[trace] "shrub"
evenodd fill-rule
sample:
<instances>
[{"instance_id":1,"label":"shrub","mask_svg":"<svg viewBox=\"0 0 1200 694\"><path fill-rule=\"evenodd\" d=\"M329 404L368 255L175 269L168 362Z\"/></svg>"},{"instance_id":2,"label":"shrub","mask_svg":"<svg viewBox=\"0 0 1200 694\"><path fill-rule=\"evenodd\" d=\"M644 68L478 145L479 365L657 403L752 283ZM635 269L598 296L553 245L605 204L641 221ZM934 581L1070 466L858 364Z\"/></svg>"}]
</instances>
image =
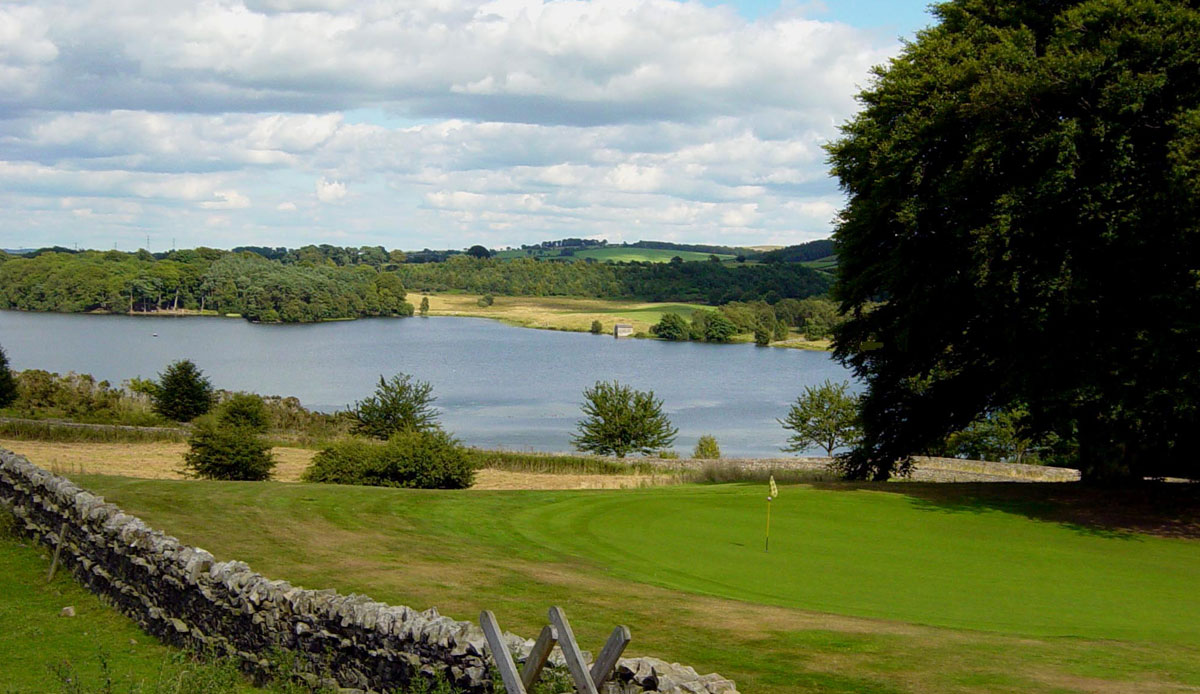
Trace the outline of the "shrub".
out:
<instances>
[{"instance_id":1,"label":"shrub","mask_svg":"<svg viewBox=\"0 0 1200 694\"><path fill-rule=\"evenodd\" d=\"M255 394L245 393L235 393L218 407L217 414L219 421L224 425L246 427L258 433L266 433L269 423L269 416L263 398Z\"/></svg>"},{"instance_id":2,"label":"shrub","mask_svg":"<svg viewBox=\"0 0 1200 694\"><path fill-rule=\"evenodd\" d=\"M661 339L673 341L681 341L688 340L690 336L690 329L687 321L680 315L673 313L666 313L661 316L660 322L651 327L651 332Z\"/></svg>"},{"instance_id":3,"label":"shrub","mask_svg":"<svg viewBox=\"0 0 1200 694\"><path fill-rule=\"evenodd\" d=\"M167 418L175 421L186 422L206 413L211 409L214 401L213 389L208 379L204 377L202 372L191 360L181 360L170 364L160 376L158 386L152 395L155 411Z\"/></svg>"},{"instance_id":4,"label":"shrub","mask_svg":"<svg viewBox=\"0 0 1200 694\"><path fill-rule=\"evenodd\" d=\"M424 317L428 315L430 308L429 300L427 296L422 298L419 309L419 315Z\"/></svg>"},{"instance_id":5,"label":"shrub","mask_svg":"<svg viewBox=\"0 0 1200 694\"><path fill-rule=\"evenodd\" d=\"M712 435L702 435L699 439L693 451L692 457L696 459L719 459L721 455L717 440Z\"/></svg>"},{"instance_id":6,"label":"shrub","mask_svg":"<svg viewBox=\"0 0 1200 694\"><path fill-rule=\"evenodd\" d=\"M772 331L763 324L759 323L754 329L754 338L756 346L768 346L770 343L773 335Z\"/></svg>"},{"instance_id":7,"label":"shrub","mask_svg":"<svg viewBox=\"0 0 1200 694\"><path fill-rule=\"evenodd\" d=\"M316 455L301 478L308 482L433 489L459 489L472 486L476 469L467 453L453 437L440 428L420 431L408 430L398 432L385 443L379 444L360 439L346 439L326 448Z\"/></svg>"},{"instance_id":8,"label":"shrub","mask_svg":"<svg viewBox=\"0 0 1200 694\"><path fill-rule=\"evenodd\" d=\"M270 447L252 428L225 424L217 416L207 416L198 420L188 441L189 451L184 454L185 468L197 477L208 479L257 481L269 479L272 470L276 463L270 451Z\"/></svg>"},{"instance_id":9,"label":"shrub","mask_svg":"<svg viewBox=\"0 0 1200 694\"><path fill-rule=\"evenodd\" d=\"M599 334L603 333L603 326L600 320L593 320L591 324L590 331L593 334Z\"/></svg>"},{"instance_id":10,"label":"shrub","mask_svg":"<svg viewBox=\"0 0 1200 694\"><path fill-rule=\"evenodd\" d=\"M478 306L483 307L489 307L493 305L494 301L494 297L490 294L486 294L480 298L477 302Z\"/></svg>"}]
</instances>

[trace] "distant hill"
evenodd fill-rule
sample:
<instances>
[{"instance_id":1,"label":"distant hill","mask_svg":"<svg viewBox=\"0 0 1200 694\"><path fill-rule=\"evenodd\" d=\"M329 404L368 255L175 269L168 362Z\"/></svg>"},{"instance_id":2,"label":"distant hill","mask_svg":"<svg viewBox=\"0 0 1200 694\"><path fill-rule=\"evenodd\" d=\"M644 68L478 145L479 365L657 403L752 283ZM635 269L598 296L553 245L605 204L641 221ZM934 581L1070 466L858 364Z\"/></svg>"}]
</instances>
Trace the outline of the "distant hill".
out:
<instances>
[{"instance_id":1,"label":"distant hill","mask_svg":"<svg viewBox=\"0 0 1200 694\"><path fill-rule=\"evenodd\" d=\"M793 246L789 246L763 254L760 260L765 263L797 263L819 261L834 258L832 264L836 264L836 251L833 241L829 239L823 239Z\"/></svg>"}]
</instances>

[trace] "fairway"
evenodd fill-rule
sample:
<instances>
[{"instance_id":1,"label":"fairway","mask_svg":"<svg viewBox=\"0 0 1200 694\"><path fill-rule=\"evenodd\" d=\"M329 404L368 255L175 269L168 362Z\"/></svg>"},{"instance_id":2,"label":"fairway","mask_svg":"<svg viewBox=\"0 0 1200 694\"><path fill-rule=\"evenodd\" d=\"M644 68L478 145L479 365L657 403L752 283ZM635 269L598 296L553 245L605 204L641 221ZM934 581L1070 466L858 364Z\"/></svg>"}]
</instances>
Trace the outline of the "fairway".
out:
<instances>
[{"instance_id":1,"label":"fairway","mask_svg":"<svg viewBox=\"0 0 1200 694\"><path fill-rule=\"evenodd\" d=\"M1194 588L1200 571L1200 541L1101 531L1034 519L1018 507L933 503L905 491L922 485L888 484L869 491L855 485L785 486L772 511L771 552L764 553L765 486L701 485L613 491L431 491L297 484L148 480L82 475L77 481L180 539L298 585L363 593L387 602L423 608L433 605L459 619L473 619L482 608L494 610L507 628L530 636L543 626L547 605L565 605L581 642L595 648L619 622L635 634L630 654L657 656L733 677L743 692L1176 692L1200 686L1200 605Z\"/></svg>"}]
</instances>

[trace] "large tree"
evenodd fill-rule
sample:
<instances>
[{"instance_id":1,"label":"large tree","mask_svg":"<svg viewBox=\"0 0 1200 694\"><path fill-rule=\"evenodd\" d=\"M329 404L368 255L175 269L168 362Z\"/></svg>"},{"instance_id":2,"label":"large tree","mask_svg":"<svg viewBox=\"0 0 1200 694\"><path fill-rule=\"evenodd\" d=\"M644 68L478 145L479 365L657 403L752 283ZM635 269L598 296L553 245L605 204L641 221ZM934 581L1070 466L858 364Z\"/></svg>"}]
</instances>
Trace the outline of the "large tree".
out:
<instances>
[{"instance_id":1,"label":"large tree","mask_svg":"<svg viewBox=\"0 0 1200 694\"><path fill-rule=\"evenodd\" d=\"M593 387L585 389L582 410L585 416L577 425L577 434L572 437L572 442L578 450L603 455L613 455L622 458L632 452L648 454L670 447L678 432L662 409L662 401L654 396L653 391L638 391L614 381L596 383Z\"/></svg>"},{"instance_id":2,"label":"large tree","mask_svg":"<svg viewBox=\"0 0 1200 694\"><path fill-rule=\"evenodd\" d=\"M8 365L7 357L2 347L0 347L0 408L6 407L18 399L18 392L17 383Z\"/></svg>"},{"instance_id":3,"label":"large tree","mask_svg":"<svg viewBox=\"0 0 1200 694\"><path fill-rule=\"evenodd\" d=\"M836 231L840 265L835 295L852 318L836 332L835 351L869 386L862 407L864 441L844 463L850 475L886 478L900 464L988 412L1024 406L1027 429L1077 438L1080 469L1090 479L1122 479L1151 475L1200 476L1200 73L1200 10L1195 2L956 0L933 8L940 23L920 33L859 95L863 108L829 149L834 172L850 197Z\"/></svg>"}]
</instances>

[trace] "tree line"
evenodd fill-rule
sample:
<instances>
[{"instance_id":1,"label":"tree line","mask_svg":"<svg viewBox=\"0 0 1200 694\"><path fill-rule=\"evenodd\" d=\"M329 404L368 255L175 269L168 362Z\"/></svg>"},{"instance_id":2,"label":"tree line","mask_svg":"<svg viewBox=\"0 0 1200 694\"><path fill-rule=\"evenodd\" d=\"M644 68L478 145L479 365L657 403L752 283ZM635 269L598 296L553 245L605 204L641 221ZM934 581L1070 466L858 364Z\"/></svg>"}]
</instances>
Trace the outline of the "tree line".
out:
<instances>
[{"instance_id":1,"label":"tree line","mask_svg":"<svg viewBox=\"0 0 1200 694\"><path fill-rule=\"evenodd\" d=\"M311 322L330 319L413 314L401 279L394 273L364 262L341 266L329 262L303 261L291 264L271 260L252 252L230 252L207 248L174 251L159 258L147 252L126 253L115 251L47 252L29 256L12 256L0 252L0 308L34 311L131 313L187 310L239 314L251 320L267 322Z\"/></svg>"},{"instance_id":2,"label":"tree line","mask_svg":"<svg viewBox=\"0 0 1200 694\"><path fill-rule=\"evenodd\" d=\"M773 303L786 298L805 298L826 293L830 281L811 269L795 264L729 266L712 262L631 263L545 262L527 258L504 260L468 257L459 255L438 263L404 264L394 268L404 285L416 291L460 290L473 293L518 296L576 296L607 299L633 299L658 302L688 302L718 305L732 301L762 300Z\"/></svg>"}]
</instances>

